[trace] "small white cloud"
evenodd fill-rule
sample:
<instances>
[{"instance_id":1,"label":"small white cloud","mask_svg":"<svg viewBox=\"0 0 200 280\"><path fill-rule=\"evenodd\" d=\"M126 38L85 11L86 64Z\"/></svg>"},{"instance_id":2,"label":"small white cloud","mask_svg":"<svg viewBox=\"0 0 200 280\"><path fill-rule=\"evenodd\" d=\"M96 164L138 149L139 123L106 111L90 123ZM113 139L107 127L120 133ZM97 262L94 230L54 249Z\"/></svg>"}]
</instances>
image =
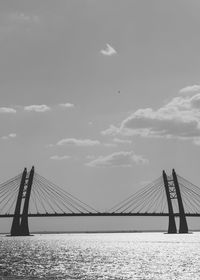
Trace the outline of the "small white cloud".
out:
<instances>
[{"instance_id":1,"label":"small white cloud","mask_svg":"<svg viewBox=\"0 0 200 280\"><path fill-rule=\"evenodd\" d=\"M11 138L15 138L17 136L16 133L10 133L8 136Z\"/></svg>"},{"instance_id":2,"label":"small white cloud","mask_svg":"<svg viewBox=\"0 0 200 280\"><path fill-rule=\"evenodd\" d=\"M100 50L101 54L108 56L116 55L117 53L117 52L111 45L107 44L106 43L106 48L101 50L101 52Z\"/></svg>"},{"instance_id":3,"label":"small white cloud","mask_svg":"<svg viewBox=\"0 0 200 280\"><path fill-rule=\"evenodd\" d=\"M69 138L65 138L67 139L63 139L59 141L58 141L56 145L59 146L67 145L78 146L95 146L100 145L100 141L96 140L86 139L81 139Z\"/></svg>"},{"instance_id":4,"label":"small white cloud","mask_svg":"<svg viewBox=\"0 0 200 280\"><path fill-rule=\"evenodd\" d=\"M59 104L61 107L68 108L73 108L74 106L74 104L70 103L63 103Z\"/></svg>"},{"instance_id":5,"label":"small white cloud","mask_svg":"<svg viewBox=\"0 0 200 280\"><path fill-rule=\"evenodd\" d=\"M181 94L192 94L199 91L200 93L200 85L191 85L193 86L188 86L183 88L178 92Z\"/></svg>"},{"instance_id":6,"label":"small white cloud","mask_svg":"<svg viewBox=\"0 0 200 280\"><path fill-rule=\"evenodd\" d=\"M137 155L132 151L120 151L122 152L118 152L105 156L100 156L96 159L93 160L86 164L87 166L94 167L130 167L134 165L135 164L147 164L148 162L148 160L141 155Z\"/></svg>"},{"instance_id":7,"label":"small white cloud","mask_svg":"<svg viewBox=\"0 0 200 280\"><path fill-rule=\"evenodd\" d=\"M16 110L12 108L6 107L0 107L0 113L16 113Z\"/></svg>"},{"instance_id":8,"label":"small white cloud","mask_svg":"<svg viewBox=\"0 0 200 280\"><path fill-rule=\"evenodd\" d=\"M103 145L106 147L117 147L117 144L115 143L104 143Z\"/></svg>"},{"instance_id":9,"label":"small white cloud","mask_svg":"<svg viewBox=\"0 0 200 280\"><path fill-rule=\"evenodd\" d=\"M52 144L47 144L46 146L47 148L51 148L55 146Z\"/></svg>"},{"instance_id":10,"label":"small white cloud","mask_svg":"<svg viewBox=\"0 0 200 280\"><path fill-rule=\"evenodd\" d=\"M17 134L15 133L10 133L10 134L2 136L1 138L0 136L0 139L5 140L7 140L11 138L16 138Z\"/></svg>"},{"instance_id":11,"label":"small white cloud","mask_svg":"<svg viewBox=\"0 0 200 280\"><path fill-rule=\"evenodd\" d=\"M194 144L200 146L200 137L196 137L198 138L194 138L193 141Z\"/></svg>"},{"instance_id":12,"label":"small white cloud","mask_svg":"<svg viewBox=\"0 0 200 280\"><path fill-rule=\"evenodd\" d=\"M62 160L67 160L71 158L71 156L65 155L61 156L55 155L53 156L51 156L50 159L55 160L61 161Z\"/></svg>"},{"instance_id":13,"label":"small white cloud","mask_svg":"<svg viewBox=\"0 0 200 280\"><path fill-rule=\"evenodd\" d=\"M116 143L123 144L130 144L133 142L131 140L125 139L115 138L112 140Z\"/></svg>"},{"instance_id":14,"label":"small white cloud","mask_svg":"<svg viewBox=\"0 0 200 280\"><path fill-rule=\"evenodd\" d=\"M1 138L2 140L6 140L10 138L7 136L2 136Z\"/></svg>"},{"instance_id":15,"label":"small white cloud","mask_svg":"<svg viewBox=\"0 0 200 280\"><path fill-rule=\"evenodd\" d=\"M93 155L88 155L87 154L86 159L91 160L95 159L95 156Z\"/></svg>"},{"instance_id":16,"label":"small white cloud","mask_svg":"<svg viewBox=\"0 0 200 280\"><path fill-rule=\"evenodd\" d=\"M28 105L30 106L26 106L25 105L24 110L30 112L32 111L35 112L46 112L50 110L50 109L51 108L46 105Z\"/></svg>"},{"instance_id":17,"label":"small white cloud","mask_svg":"<svg viewBox=\"0 0 200 280\"><path fill-rule=\"evenodd\" d=\"M9 14L9 16L8 16L10 21L14 23L20 23L18 24L27 23L39 23L40 21L39 16L35 15L16 12L14 13Z\"/></svg>"},{"instance_id":18,"label":"small white cloud","mask_svg":"<svg viewBox=\"0 0 200 280\"><path fill-rule=\"evenodd\" d=\"M113 125L109 125L111 126L107 129L101 132L101 134L105 136L108 135L118 135L120 133L120 129Z\"/></svg>"}]
</instances>

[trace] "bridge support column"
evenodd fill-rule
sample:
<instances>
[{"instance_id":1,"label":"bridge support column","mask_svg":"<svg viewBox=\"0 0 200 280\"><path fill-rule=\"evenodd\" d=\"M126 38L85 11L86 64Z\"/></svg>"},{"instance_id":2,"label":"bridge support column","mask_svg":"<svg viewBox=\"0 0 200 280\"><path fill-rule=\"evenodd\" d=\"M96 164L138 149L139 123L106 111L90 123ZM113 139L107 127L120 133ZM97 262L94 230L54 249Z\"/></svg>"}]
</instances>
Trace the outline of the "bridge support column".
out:
<instances>
[{"instance_id":1,"label":"bridge support column","mask_svg":"<svg viewBox=\"0 0 200 280\"><path fill-rule=\"evenodd\" d=\"M16 205L15 209L14 216L12 223L11 230L11 236L15 236L20 235L20 212L22 200L24 189L25 184L26 180L27 173L27 169L25 168L23 172L19 189Z\"/></svg>"},{"instance_id":2,"label":"bridge support column","mask_svg":"<svg viewBox=\"0 0 200 280\"><path fill-rule=\"evenodd\" d=\"M169 222L168 229L168 233L172 234L173 233L177 233L177 231L173 209L171 198L169 185L168 181L167 176L164 170L163 171L163 177L164 185L166 193L168 206L169 216Z\"/></svg>"},{"instance_id":3,"label":"bridge support column","mask_svg":"<svg viewBox=\"0 0 200 280\"><path fill-rule=\"evenodd\" d=\"M172 173L174 184L176 191L178 203L179 209L180 218L179 233L188 233L188 227L186 218L184 208L182 199L179 185L176 173L174 169L173 168Z\"/></svg>"},{"instance_id":4,"label":"bridge support column","mask_svg":"<svg viewBox=\"0 0 200 280\"><path fill-rule=\"evenodd\" d=\"M28 210L30 197L33 180L34 174L34 167L32 167L29 177L26 191L25 196L25 200L23 210L21 221L21 235L29 235L30 233L29 234L28 217Z\"/></svg>"},{"instance_id":5,"label":"bridge support column","mask_svg":"<svg viewBox=\"0 0 200 280\"><path fill-rule=\"evenodd\" d=\"M28 219L28 210L30 197L33 180L34 174L34 167L33 166L28 177L27 179L27 173L26 169L24 169L19 190L16 206L12 225L11 230L11 236L26 236L30 234L29 232ZM21 207L23 198L24 200L23 211L21 215L20 211L21 213Z\"/></svg>"}]
</instances>

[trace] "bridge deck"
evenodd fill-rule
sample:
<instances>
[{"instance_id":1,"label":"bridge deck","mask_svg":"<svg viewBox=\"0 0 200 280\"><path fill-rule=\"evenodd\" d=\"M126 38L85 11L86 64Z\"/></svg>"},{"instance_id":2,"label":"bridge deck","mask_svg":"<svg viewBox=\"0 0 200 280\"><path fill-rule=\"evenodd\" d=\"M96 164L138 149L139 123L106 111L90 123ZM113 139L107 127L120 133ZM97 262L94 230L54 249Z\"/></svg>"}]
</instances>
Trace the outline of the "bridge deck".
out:
<instances>
[{"instance_id":1,"label":"bridge deck","mask_svg":"<svg viewBox=\"0 0 200 280\"><path fill-rule=\"evenodd\" d=\"M112 217L137 216L164 216L168 217L170 215L167 213L113 213L100 212L96 213L46 213L28 214L28 217L98 217L96 216L103 217ZM186 213L185 215L189 217L200 217L200 213ZM0 218L10 218L14 217L14 214L0 214ZM181 215L178 213L174 213L175 218Z\"/></svg>"}]
</instances>

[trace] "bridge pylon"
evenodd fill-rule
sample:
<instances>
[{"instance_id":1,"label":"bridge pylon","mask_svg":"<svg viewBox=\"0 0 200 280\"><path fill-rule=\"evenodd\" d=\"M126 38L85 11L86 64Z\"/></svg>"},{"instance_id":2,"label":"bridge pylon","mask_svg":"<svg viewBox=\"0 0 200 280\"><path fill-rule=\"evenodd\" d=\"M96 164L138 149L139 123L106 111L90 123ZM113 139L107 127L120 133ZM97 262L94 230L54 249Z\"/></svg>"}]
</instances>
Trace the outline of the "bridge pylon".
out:
<instances>
[{"instance_id":1,"label":"bridge pylon","mask_svg":"<svg viewBox=\"0 0 200 280\"><path fill-rule=\"evenodd\" d=\"M176 191L177 198L179 209L180 220L179 229L179 233L188 233L188 227L184 208L181 194L179 184L175 170L173 168L172 172L173 180Z\"/></svg>"},{"instance_id":2,"label":"bridge pylon","mask_svg":"<svg viewBox=\"0 0 200 280\"><path fill-rule=\"evenodd\" d=\"M173 189L172 191L170 183L167 177L167 175L163 169L163 178L165 190L167 199L169 215L168 234L169 233L177 233L176 223L175 222L175 218L173 210L172 202L173 196Z\"/></svg>"},{"instance_id":3,"label":"bridge pylon","mask_svg":"<svg viewBox=\"0 0 200 280\"><path fill-rule=\"evenodd\" d=\"M28 220L28 210L31 191L34 175L34 168L33 166L28 176L27 169L25 168L22 174L22 176L18 194L13 220L11 228L11 236L26 236L30 235L29 231ZM23 211L22 208L22 203L23 205ZM21 212L22 209L22 214Z\"/></svg>"},{"instance_id":4,"label":"bridge pylon","mask_svg":"<svg viewBox=\"0 0 200 280\"><path fill-rule=\"evenodd\" d=\"M179 225L179 233L188 233L188 227L185 212L183 203L179 184L177 176L175 171L173 168L172 173L172 177L168 178L164 170L163 173L163 179L166 193L168 206L169 216L169 220L168 233L177 233L176 225L175 221L175 217L173 209L173 205L172 200L177 200L178 205L180 222Z\"/></svg>"}]
</instances>

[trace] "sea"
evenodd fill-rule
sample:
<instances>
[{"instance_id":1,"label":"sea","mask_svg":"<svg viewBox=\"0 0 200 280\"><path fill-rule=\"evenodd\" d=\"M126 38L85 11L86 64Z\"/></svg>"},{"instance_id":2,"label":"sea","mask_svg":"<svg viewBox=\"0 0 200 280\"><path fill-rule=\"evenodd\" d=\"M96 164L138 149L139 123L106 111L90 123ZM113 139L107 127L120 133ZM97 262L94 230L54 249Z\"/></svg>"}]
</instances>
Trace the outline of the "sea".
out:
<instances>
[{"instance_id":1,"label":"sea","mask_svg":"<svg viewBox=\"0 0 200 280\"><path fill-rule=\"evenodd\" d=\"M161 280L193 280L200 279L200 232L196 232L189 234L167 234L159 232L153 233L142 232L140 233L111 233L45 234L36 234L32 236L22 237L9 237L5 235L0 235L0 280L7 279L43 279L54 280L58 279L101 280Z\"/></svg>"}]
</instances>

